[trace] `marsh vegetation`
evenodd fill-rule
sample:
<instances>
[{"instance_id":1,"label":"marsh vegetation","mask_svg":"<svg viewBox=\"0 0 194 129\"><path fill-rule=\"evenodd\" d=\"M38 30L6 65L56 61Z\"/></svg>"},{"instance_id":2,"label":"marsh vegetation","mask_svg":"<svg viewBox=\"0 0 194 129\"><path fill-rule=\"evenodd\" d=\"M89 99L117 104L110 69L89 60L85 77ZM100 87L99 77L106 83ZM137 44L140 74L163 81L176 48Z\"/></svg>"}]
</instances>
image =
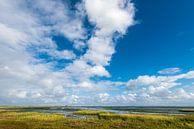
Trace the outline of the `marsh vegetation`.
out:
<instances>
[{"instance_id":1,"label":"marsh vegetation","mask_svg":"<svg viewBox=\"0 0 194 129\"><path fill-rule=\"evenodd\" d=\"M114 128L123 129L194 129L194 115L173 115L151 114L117 114L106 111L92 110L83 110L75 111L74 114L79 115L93 115L98 117L82 118L71 118L67 117L63 114L51 113L31 112L19 110L9 110L10 108L4 111L5 107L1 107L0 112L0 129L116 129Z\"/></svg>"}]
</instances>

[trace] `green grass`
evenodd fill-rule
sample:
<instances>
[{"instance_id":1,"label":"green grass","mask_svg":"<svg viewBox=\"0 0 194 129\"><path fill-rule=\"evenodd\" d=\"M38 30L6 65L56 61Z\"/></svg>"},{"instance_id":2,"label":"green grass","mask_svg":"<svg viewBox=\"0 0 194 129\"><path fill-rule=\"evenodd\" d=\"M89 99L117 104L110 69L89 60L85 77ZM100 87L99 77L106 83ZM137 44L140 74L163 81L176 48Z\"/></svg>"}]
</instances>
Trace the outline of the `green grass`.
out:
<instances>
[{"instance_id":1,"label":"green grass","mask_svg":"<svg viewBox=\"0 0 194 129\"><path fill-rule=\"evenodd\" d=\"M157 115L146 115L124 114L113 114L102 111L101 112L97 111L91 111L87 110L83 111L79 111L78 113L84 115L84 114L88 115L89 114L96 115L100 116L98 118L78 119L68 118L66 117L62 114L51 114L32 112L27 112L8 110L0 110L0 129L194 129L194 115L179 116Z\"/></svg>"}]
</instances>

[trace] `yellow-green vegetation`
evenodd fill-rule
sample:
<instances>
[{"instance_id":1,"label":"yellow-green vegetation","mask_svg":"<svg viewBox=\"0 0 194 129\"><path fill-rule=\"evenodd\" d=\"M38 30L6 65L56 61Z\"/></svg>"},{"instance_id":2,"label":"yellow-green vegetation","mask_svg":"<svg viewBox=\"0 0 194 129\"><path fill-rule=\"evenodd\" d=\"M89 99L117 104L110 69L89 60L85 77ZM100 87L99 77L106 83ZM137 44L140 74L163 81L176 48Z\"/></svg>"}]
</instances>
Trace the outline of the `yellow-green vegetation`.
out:
<instances>
[{"instance_id":1,"label":"yellow-green vegetation","mask_svg":"<svg viewBox=\"0 0 194 129\"><path fill-rule=\"evenodd\" d=\"M111 114L111 112L104 111L96 110L80 110L73 113L76 115L93 115L106 114Z\"/></svg>"},{"instance_id":2,"label":"yellow-green vegetation","mask_svg":"<svg viewBox=\"0 0 194 129\"><path fill-rule=\"evenodd\" d=\"M0 129L116 129L114 128L121 129L194 129L194 116L190 115L183 116L179 116L157 115L143 115L123 114L125 115L119 114L112 114L105 112L107 113L92 113L94 114L98 114L99 118L78 119L68 118L66 117L62 114L48 114L44 113L28 112L4 110L0 110ZM87 115L88 113L89 112L95 112L93 111L87 111ZM82 114L84 114L83 111Z\"/></svg>"},{"instance_id":3,"label":"yellow-green vegetation","mask_svg":"<svg viewBox=\"0 0 194 129\"><path fill-rule=\"evenodd\" d=\"M104 113L100 114L97 116L101 119L112 120L116 119L129 120L133 118L137 119L148 120L146 119L159 120L172 120L178 116L174 116L170 115L172 116L166 115L156 115L140 114L102 114Z\"/></svg>"}]
</instances>

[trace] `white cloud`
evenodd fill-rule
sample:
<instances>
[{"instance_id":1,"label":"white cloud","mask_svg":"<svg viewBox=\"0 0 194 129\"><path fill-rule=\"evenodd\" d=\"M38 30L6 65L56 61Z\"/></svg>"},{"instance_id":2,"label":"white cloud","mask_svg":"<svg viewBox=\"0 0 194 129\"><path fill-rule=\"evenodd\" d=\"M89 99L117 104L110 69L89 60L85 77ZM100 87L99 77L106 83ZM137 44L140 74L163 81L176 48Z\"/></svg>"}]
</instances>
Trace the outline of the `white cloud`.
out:
<instances>
[{"instance_id":1,"label":"white cloud","mask_svg":"<svg viewBox=\"0 0 194 129\"><path fill-rule=\"evenodd\" d=\"M187 99L191 100L189 99L194 100L194 93L190 93L185 91L185 90L181 88L177 90L176 90L174 94L173 92L173 94L169 96L169 98L174 100L176 101L180 101L189 100Z\"/></svg>"},{"instance_id":2,"label":"white cloud","mask_svg":"<svg viewBox=\"0 0 194 129\"><path fill-rule=\"evenodd\" d=\"M94 33L91 37L87 42L88 46L88 49L85 54L71 64L66 69L72 76L78 78L78 80L87 80L87 79L97 75L98 76L103 76L110 77L110 75L106 69L105 70L105 66L109 65L112 56L115 52L115 46L113 40L113 34L116 32L120 33L120 35L124 34L128 27L134 24L134 9L133 4L129 1L122 1L124 0L111 2L109 1L97 1L99 0L92 1L88 0L84 0L82 4L80 4L81 8L81 12L88 16L90 22L91 22L95 25L94 29ZM107 7L111 7L111 10L115 10L115 16L111 17L111 11ZM107 23L113 23L111 26L107 25L103 25L103 23L108 24L101 20L105 19ZM96 8L97 3L98 4L103 4L102 8ZM104 12L108 14L104 16ZM112 5L110 6L109 5L110 3ZM101 15L100 17L98 16Z\"/></svg>"},{"instance_id":3,"label":"white cloud","mask_svg":"<svg viewBox=\"0 0 194 129\"><path fill-rule=\"evenodd\" d=\"M85 5L86 13L88 14L89 18L89 20L95 24L99 30L95 33L98 35L100 35L102 36L111 34L115 32L116 31L120 33L124 34L128 27L134 24L134 7L132 3L128 0L106 0L85 0Z\"/></svg>"},{"instance_id":4,"label":"white cloud","mask_svg":"<svg viewBox=\"0 0 194 129\"><path fill-rule=\"evenodd\" d=\"M92 74L100 76L105 76L109 77L110 75L106 70L104 67L100 66L95 66L90 69L90 70Z\"/></svg>"},{"instance_id":5,"label":"white cloud","mask_svg":"<svg viewBox=\"0 0 194 129\"><path fill-rule=\"evenodd\" d=\"M127 85L130 87L133 86L152 86L156 87L161 86L168 87L168 88L172 87L176 85L178 85L180 84L175 82L181 77L177 76L149 76L145 75L147 76L139 76L137 79L133 80L129 80Z\"/></svg>"},{"instance_id":6,"label":"white cloud","mask_svg":"<svg viewBox=\"0 0 194 129\"><path fill-rule=\"evenodd\" d=\"M129 1L119 0L105 0L107 1L101 0L93 0L95 1L88 0L84 0L84 3L85 11L88 16L90 21L96 26L96 30L94 31L94 35L88 40L89 49L83 57L84 59L85 60L97 65L100 65L105 66L109 64L112 56L115 52L115 46L112 40L113 36L114 33L117 32L122 35L123 33L124 35L128 27L133 25L134 23L134 8L133 4Z\"/></svg>"},{"instance_id":7,"label":"white cloud","mask_svg":"<svg viewBox=\"0 0 194 129\"><path fill-rule=\"evenodd\" d=\"M42 63L42 61L33 57L37 54L37 51L29 51L28 48L33 47L37 48L39 52L46 52L54 58L61 59L73 59L77 57L73 52L68 50L58 51L55 43L52 39L51 34L54 33L61 33L66 37L71 39L69 40L79 40L80 38L84 38L84 29L82 30L76 29L77 24L82 24L82 20L78 18L70 18L68 15L69 12L65 5L59 1L56 4L53 0L45 1L33 1L33 5L22 0L16 1L8 0L4 0L0 2L0 50L0 77L1 89L0 94L1 102L6 102L9 104L15 103L16 104L32 104L48 102L47 99L52 100L57 100L63 96L65 96L67 92L64 88L72 85L71 80L67 78L67 74L64 72L58 72L52 70L55 62ZM73 30L71 27L63 33L61 32L61 28L58 26L69 26L75 26ZM45 21L48 17L50 21L55 25L48 25ZM33 10L34 8L43 10L40 12ZM43 2L42 5L38 6L40 3L38 2ZM72 35L65 35L69 32ZM57 11L51 15L52 11L53 11ZM44 13L43 17L40 13ZM57 31L57 27L60 28Z\"/></svg>"},{"instance_id":8,"label":"white cloud","mask_svg":"<svg viewBox=\"0 0 194 129\"><path fill-rule=\"evenodd\" d=\"M150 76L144 75L146 76L140 76L136 79L131 79L127 82L127 86L128 86L130 92L137 94L136 99L136 100L140 99L142 102L146 102L146 101L151 104L160 104L158 105L166 104L168 104L164 102L169 102L168 105L174 105L177 101L180 105L185 99L186 104L190 104L189 103L193 98L193 91L185 91L188 90L183 88L185 84L180 80L184 80L187 82L192 82L192 79L194 79L193 74L194 73L193 71L189 71L189 72L177 75L171 76ZM156 103L156 102L160 102L161 103Z\"/></svg>"},{"instance_id":9,"label":"white cloud","mask_svg":"<svg viewBox=\"0 0 194 129\"><path fill-rule=\"evenodd\" d=\"M115 97L116 101L116 102L124 104L128 103L126 104L129 104L131 102L136 101L137 94L136 96L136 94L128 93L129 94L125 94L119 95Z\"/></svg>"},{"instance_id":10,"label":"white cloud","mask_svg":"<svg viewBox=\"0 0 194 129\"><path fill-rule=\"evenodd\" d=\"M55 32L56 33L62 34L70 40L74 40L85 39L85 29L83 28L82 17L70 11L68 6L67 3L64 2L60 0L59 1L49 0L35 0L28 4L33 4L32 8L33 8L35 12L38 10L39 17L43 20L43 24L48 24L51 26L47 26L50 30ZM46 5L48 6L45 6Z\"/></svg>"},{"instance_id":11,"label":"white cloud","mask_svg":"<svg viewBox=\"0 0 194 129\"><path fill-rule=\"evenodd\" d=\"M182 75L184 78L189 79L193 79L194 77L194 71L190 71L187 73Z\"/></svg>"},{"instance_id":12,"label":"white cloud","mask_svg":"<svg viewBox=\"0 0 194 129\"><path fill-rule=\"evenodd\" d=\"M110 95L107 93L101 93L97 95L99 96L98 97L97 100L101 102L99 103L106 103L108 100Z\"/></svg>"},{"instance_id":13,"label":"white cloud","mask_svg":"<svg viewBox=\"0 0 194 129\"><path fill-rule=\"evenodd\" d=\"M93 37L89 40L88 45L89 43L89 49L86 54L85 54L83 58L87 61L88 61L94 64L99 65L105 66L108 65L111 59L113 53L115 52L114 47L114 46L110 37L106 38L97 37Z\"/></svg>"},{"instance_id":14,"label":"white cloud","mask_svg":"<svg viewBox=\"0 0 194 129\"><path fill-rule=\"evenodd\" d=\"M59 51L55 50L48 50L48 52L47 50L48 54L55 58L60 59L75 59L76 57L76 55L72 52L74 51L66 50Z\"/></svg>"},{"instance_id":15,"label":"white cloud","mask_svg":"<svg viewBox=\"0 0 194 129\"><path fill-rule=\"evenodd\" d=\"M77 87L84 88L92 88L93 86L94 85L90 82L84 81L86 82L83 82L77 85L80 85Z\"/></svg>"},{"instance_id":16,"label":"white cloud","mask_svg":"<svg viewBox=\"0 0 194 129\"><path fill-rule=\"evenodd\" d=\"M18 42L21 42L22 44L23 39L24 41L26 36L25 35L25 34L12 28L11 28L4 24L0 23L0 32L1 40L0 38L1 43L6 43L4 42L11 43L17 45Z\"/></svg>"},{"instance_id":17,"label":"white cloud","mask_svg":"<svg viewBox=\"0 0 194 129\"><path fill-rule=\"evenodd\" d=\"M89 17L89 21L93 23L95 25L94 29L94 33L91 37L87 42L88 46L88 49L84 55L80 57L80 59L75 60L72 64L67 67L66 70L67 71L75 78L80 81L83 80L87 80L92 77L95 76L101 76L110 77L110 76L109 72L105 69L105 66L109 65L112 56L115 52L115 46L113 40L113 34L118 31L121 35L124 34L128 27L134 24L134 9L133 4L129 1L119 1L111 2L111 9L115 9L115 16L111 17L110 11L108 9L109 5L107 3L111 1L97 1L99 0L92 1L84 0L84 1L81 5L80 3L82 13L84 13ZM107 15L105 15L101 12L102 8L98 8L94 7L99 3L97 2L104 4L103 8ZM105 19L107 20L105 21L111 23L115 21L111 26L107 25L102 25L103 23L107 24L102 20ZM99 17L100 12L101 16ZM120 4L122 3L123 5Z\"/></svg>"},{"instance_id":18,"label":"white cloud","mask_svg":"<svg viewBox=\"0 0 194 129\"><path fill-rule=\"evenodd\" d=\"M158 71L159 74L167 74L165 75L169 74L168 75L172 74L176 74L182 71L181 70L180 68L168 68Z\"/></svg>"}]
</instances>

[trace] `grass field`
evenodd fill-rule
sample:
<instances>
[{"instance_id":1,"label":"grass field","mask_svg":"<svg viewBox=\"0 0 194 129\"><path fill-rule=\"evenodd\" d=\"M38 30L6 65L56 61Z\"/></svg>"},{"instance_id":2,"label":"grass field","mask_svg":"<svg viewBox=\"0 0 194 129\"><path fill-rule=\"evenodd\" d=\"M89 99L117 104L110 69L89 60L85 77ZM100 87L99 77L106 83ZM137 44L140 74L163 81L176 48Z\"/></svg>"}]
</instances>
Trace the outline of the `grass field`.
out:
<instances>
[{"instance_id":1,"label":"grass field","mask_svg":"<svg viewBox=\"0 0 194 129\"><path fill-rule=\"evenodd\" d=\"M32 112L23 112L21 111L3 110L4 109L0 110L0 129L194 129L194 116L192 115L181 116L159 115L146 115L124 114L114 114L102 111L88 111L90 110L79 111L75 112L75 114L84 115L96 115L99 117L95 118L80 119L76 118L68 118L66 117L62 114L51 114Z\"/></svg>"}]
</instances>

